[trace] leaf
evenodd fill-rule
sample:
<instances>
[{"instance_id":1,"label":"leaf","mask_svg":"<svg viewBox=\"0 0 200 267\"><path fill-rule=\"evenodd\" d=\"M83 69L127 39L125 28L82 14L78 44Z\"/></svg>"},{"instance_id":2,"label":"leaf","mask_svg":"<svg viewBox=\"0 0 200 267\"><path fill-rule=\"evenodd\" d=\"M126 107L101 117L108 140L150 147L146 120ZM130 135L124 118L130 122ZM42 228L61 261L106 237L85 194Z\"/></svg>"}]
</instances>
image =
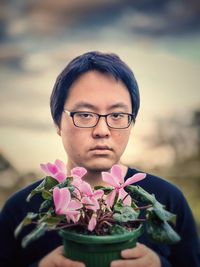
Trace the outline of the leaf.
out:
<instances>
[{"instance_id":1,"label":"leaf","mask_svg":"<svg viewBox=\"0 0 200 267\"><path fill-rule=\"evenodd\" d=\"M166 221L173 223L175 226L176 220L176 215L164 209L164 206L162 205L158 202L157 202L153 205L153 209L152 209L155 213L155 214L161 219L159 220Z\"/></svg>"},{"instance_id":2,"label":"leaf","mask_svg":"<svg viewBox=\"0 0 200 267\"><path fill-rule=\"evenodd\" d=\"M45 199L48 199L51 195L50 191L49 193L48 193L44 191L48 191L58 184L57 180L50 176L46 176L40 184L33 190L31 192L28 196L26 200L29 202L30 200L35 194L42 193L42 197Z\"/></svg>"},{"instance_id":3,"label":"leaf","mask_svg":"<svg viewBox=\"0 0 200 267\"><path fill-rule=\"evenodd\" d=\"M125 206L120 209L118 207L118 212L121 212L119 213L114 213L113 216L114 219L119 222L127 222L136 220L138 217L139 213L132 208L133 207L127 206Z\"/></svg>"},{"instance_id":4,"label":"leaf","mask_svg":"<svg viewBox=\"0 0 200 267\"><path fill-rule=\"evenodd\" d=\"M105 195L106 195L113 191L113 188L101 186L95 186L94 189L96 190L100 189L103 190Z\"/></svg>"},{"instance_id":5,"label":"leaf","mask_svg":"<svg viewBox=\"0 0 200 267\"><path fill-rule=\"evenodd\" d=\"M128 231L125 227L118 225L114 225L112 226L110 231L111 235L115 235L120 234L127 233Z\"/></svg>"},{"instance_id":6,"label":"leaf","mask_svg":"<svg viewBox=\"0 0 200 267\"><path fill-rule=\"evenodd\" d=\"M49 228L52 228L52 225L54 229L61 221L62 221L66 218L65 215L56 215L55 216L54 211L55 210L51 209L41 217L40 218L38 221L38 224L45 223L43 222L47 223Z\"/></svg>"},{"instance_id":7,"label":"leaf","mask_svg":"<svg viewBox=\"0 0 200 267\"><path fill-rule=\"evenodd\" d=\"M38 214L34 213L28 213L27 215L23 220L16 228L14 232L15 237L17 237L24 227L32 223L32 220L36 218L37 216L38 218Z\"/></svg>"},{"instance_id":8,"label":"leaf","mask_svg":"<svg viewBox=\"0 0 200 267\"><path fill-rule=\"evenodd\" d=\"M24 248L30 243L35 240L36 240L40 237L45 234L45 233L48 229L48 227L47 223L42 223L36 227L31 233L25 236L22 240L22 247Z\"/></svg>"},{"instance_id":9,"label":"leaf","mask_svg":"<svg viewBox=\"0 0 200 267\"><path fill-rule=\"evenodd\" d=\"M114 206L113 209L114 212L119 212L120 213L122 208L124 207L123 202L120 198Z\"/></svg>"},{"instance_id":10,"label":"leaf","mask_svg":"<svg viewBox=\"0 0 200 267\"><path fill-rule=\"evenodd\" d=\"M49 199L48 199L41 203L43 204L40 205L39 212L43 212L41 211L46 210L52 207L53 205L53 198Z\"/></svg>"},{"instance_id":11,"label":"leaf","mask_svg":"<svg viewBox=\"0 0 200 267\"><path fill-rule=\"evenodd\" d=\"M41 192L42 194L42 198L46 200L47 200L52 197L52 194L48 191L45 190L45 189Z\"/></svg>"},{"instance_id":12,"label":"leaf","mask_svg":"<svg viewBox=\"0 0 200 267\"><path fill-rule=\"evenodd\" d=\"M72 184L71 183L73 179L72 177L67 177L64 181L64 182L58 184L58 188L61 188L68 187L68 189L74 191L74 187L70 185Z\"/></svg>"},{"instance_id":13,"label":"leaf","mask_svg":"<svg viewBox=\"0 0 200 267\"><path fill-rule=\"evenodd\" d=\"M144 203L151 204L153 207L147 210L151 211L154 210L155 214L154 215L156 214L158 218L162 221L168 221L174 224L175 224L176 220L176 215L164 209L164 205L163 205L158 201L156 199L154 195L152 194L150 194L140 187L138 186L130 186L126 187L126 189L130 194L132 198L136 200Z\"/></svg>"},{"instance_id":14,"label":"leaf","mask_svg":"<svg viewBox=\"0 0 200 267\"><path fill-rule=\"evenodd\" d=\"M149 194L149 193L139 186L135 186L131 185L125 188L128 193L130 194L131 198L143 203L143 204L147 203L145 204L154 204L156 201L155 196L153 194Z\"/></svg>"},{"instance_id":15,"label":"leaf","mask_svg":"<svg viewBox=\"0 0 200 267\"><path fill-rule=\"evenodd\" d=\"M173 244L178 242L179 240L180 242L180 237L166 221L165 221L161 223L157 223L156 221L147 221L147 233L151 241L160 244Z\"/></svg>"},{"instance_id":16,"label":"leaf","mask_svg":"<svg viewBox=\"0 0 200 267\"><path fill-rule=\"evenodd\" d=\"M58 218L58 216L54 216L53 218L53 216L46 219L45 221L48 225L48 227L52 229L56 228L59 223L63 221L66 217L63 215L59 216Z\"/></svg>"}]
</instances>

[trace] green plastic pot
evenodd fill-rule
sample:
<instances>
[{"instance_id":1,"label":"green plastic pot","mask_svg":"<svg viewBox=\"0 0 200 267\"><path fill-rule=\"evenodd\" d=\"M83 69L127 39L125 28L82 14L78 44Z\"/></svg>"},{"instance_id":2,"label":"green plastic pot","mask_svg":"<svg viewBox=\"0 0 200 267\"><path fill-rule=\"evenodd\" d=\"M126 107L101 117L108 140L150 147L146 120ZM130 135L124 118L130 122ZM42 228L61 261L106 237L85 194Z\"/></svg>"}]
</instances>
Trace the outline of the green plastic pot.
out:
<instances>
[{"instance_id":1,"label":"green plastic pot","mask_svg":"<svg viewBox=\"0 0 200 267\"><path fill-rule=\"evenodd\" d=\"M121 259L121 250L129 248L135 247L138 237L142 234L143 230L142 224L139 227L131 232L115 235L100 236L79 234L68 230L60 230L60 234L63 238L64 252L64 256L72 260L83 262L88 267L110 267L110 263L114 260Z\"/></svg>"}]
</instances>

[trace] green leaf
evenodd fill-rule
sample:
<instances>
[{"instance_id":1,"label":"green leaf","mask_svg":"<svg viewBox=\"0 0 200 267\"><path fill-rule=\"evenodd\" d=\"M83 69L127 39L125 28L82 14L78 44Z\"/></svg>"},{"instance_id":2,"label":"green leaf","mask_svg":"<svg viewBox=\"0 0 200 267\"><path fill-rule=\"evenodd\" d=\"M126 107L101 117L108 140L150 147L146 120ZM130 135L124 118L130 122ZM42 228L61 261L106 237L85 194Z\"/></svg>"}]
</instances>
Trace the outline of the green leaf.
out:
<instances>
[{"instance_id":1,"label":"green leaf","mask_svg":"<svg viewBox=\"0 0 200 267\"><path fill-rule=\"evenodd\" d=\"M125 227L118 225L114 225L112 226L110 231L111 235L115 235L120 234L127 233L128 231Z\"/></svg>"},{"instance_id":2,"label":"green leaf","mask_svg":"<svg viewBox=\"0 0 200 267\"><path fill-rule=\"evenodd\" d=\"M47 176L45 179L44 188L47 190L49 190L53 188L54 187L59 184L57 180L54 178L50 176Z\"/></svg>"},{"instance_id":3,"label":"green leaf","mask_svg":"<svg viewBox=\"0 0 200 267\"><path fill-rule=\"evenodd\" d=\"M125 188L128 193L130 194L131 198L143 203L144 204L154 204L156 201L155 196L153 194L149 194L149 193L139 186L135 186L131 185Z\"/></svg>"},{"instance_id":4,"label":"green leaf","mask_svg":"<svg viewBox=\"0 0 200 267\"><path fill-rule=\"evenodd\" d=\"M96 190L100 189L104 191L105 195L106 195L113 191L113 188L101 186L95 186L94 189Z\"/></svg>"},{"instance_id":5,"label":"green leaf","mask_svg":"<svg viewBox=\"0 0 200 267\"><path fill-rule=\"evenodd\" d=\"M29 201L30 201L30 200L35 194L42 193L42 197L45 199L48 199L51 195L50 191L49 193L48 193L44 191L49 191L51 189L55 186L58 185L58 181L52 177L50 176L46 176L40 184L29 194L26 200Z\"/></svg>"},{"instance_id":6,"label":"green leaf","mask_svg":"<svg viewBox=\"0 0 200 267\"><path fill-rule=\"evenodd\" d=\"M114 219L119 222L127 222L136 220L138 217L139 213L132 208L133 207L128 206L124 206L123 208L122 206L120 210L119 206L117 210L118 212L119 213L114 213L113 216Z\"/></svg>"},{"instance_id":7,"label":"green leaf","mask_svg":"<svg viewBox=\"0 0 200 267\"><path fill-rule=\"evenodd\" d=\"M53 198L49 199L48 199L41 203L43 204L40 205L39 212L43 212L41 211L46 210L52 207L53 205Z\"/></svg>"},{"instance_id":8,"label":"green leaf","mask_svg":"<svg viewBox=\"0 0 200 267\"><path fill-rule=\"evenodd\" d=\"M15 237L17 237L24 227L32 223L32 220L36 218L37 216L38 218L38 214L34 213L30 212L32 213L28 213L21 223L17 226L14 233Z\"/></svg>"},{"instance_id":9,"label":"green leaf","mask_svg":"<svg viewBox=\"0 0 200 267\"><path fill-rule=\"evenodd\" d=\"M74 188L75 187L71 186L71 183L73 179L73 177L67 177L64 181L64 182L58 184L58 187L61 188L68 187L69 190L73 190L74 192Z\"/></svg>"},{"instance_id":10,"label":"green leaf","mask_svg":"<svg viewBox=\"0 0 200 267\"><path fill-rule=\"evenodd\" d=\"M32 232L23 238L22 243L22 247L24 248L30 243L35 240L36 240L40 237L45 234L45 233L48 229L48 225L46 223L42 223L36 227Z\"/></svg>"},{"instance_id":11,"label":"green leaf","mask_svg":"<svg viewBox=\"0 0 200 267\"><path fill-rule=\"evenodd\" d=\"M65 220L65 215L55 215L54 211L55 210L51 209L42 216L40 218L38 221L38 224L40 224L44 222L48 224L49 228L51 228L53 226L54 229L61 221Z\"/></svg>"},{"instance_id":12,"label":"green leaf","mask_svg":"<svg viewBox=\"0 0 200 267\"><path fill-rule=\"evenodd\" d=\"M180 237L166 221L165 221L161 223L157 223L156 221L147 221L147 233L151 241L160 244L173 244L178 242L179 240L180 242Z\"/></svg>"},{"instance_id":13,"label":"green leaf","mask_svg":"<svg viewBox=\"0 0 200 267\"><path fill-rule=\"evenodd\" d=\"M113 211L116 212L121 213L121 209L124 207L123 202L120 198L115 205L114 204Z\"/></svg>"},{"instance_id":14,"label":"green leaf","mask_svg":"<svg viewBox=\"0 0 200 267\"><path fill-rule=\"evenodd\" d=\"M56 228L59 223L63 221L66 217L63 215L59 216L54 216L53 218L53 216L46 219L45 221L48 225L48 227L52 229Z\"/></svg>"},{"instance_id":15,"label":"green leaf","mask_svg":"<svg viewBox=\"0 0 200 267\"><path fill-rule=\"evenodd\" d=\"M152 211L154 211L156 215L157 215L160 220L165 221L171 222L171 223L175 225L176 221L176 215L164 209L164 206L162 205L158 202L156 202L153 206Z\"/></svg>"}]
</instances>

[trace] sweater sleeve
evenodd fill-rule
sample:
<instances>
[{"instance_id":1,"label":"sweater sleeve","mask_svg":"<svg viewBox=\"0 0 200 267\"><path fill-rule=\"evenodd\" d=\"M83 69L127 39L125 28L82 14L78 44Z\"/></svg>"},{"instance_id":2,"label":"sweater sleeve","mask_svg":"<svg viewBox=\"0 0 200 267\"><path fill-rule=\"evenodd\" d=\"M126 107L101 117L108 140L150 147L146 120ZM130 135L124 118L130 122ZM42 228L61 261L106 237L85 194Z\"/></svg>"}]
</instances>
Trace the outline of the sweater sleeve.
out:
<instances>
[{"instance_id":1,"label":"sweater sleeve","mask_svg":"<svg viewBox=\"0 0 200 267\"><path fill-rule=\"evenodd\" d=\"M168 260L164 257L163 256L159 256L160 258L161 263L161 267L172 267L172 266Z\"/></svg>"},{"instance_id":2,"label":"sweater sleeve","mask_svg":"<svg viewBox=\"0 0 200 267\"><path fill-rule=\"evenodd\" d=\"M14 235L15 230L16 228L26 215L29 212L37 212L41 202L40 196L35 196L31 202L27 204L26 198L30 191L35 188L35 184L34 184L16 193L8 199L0 213L0 266L7 267L19 266L22 267L37 267L39 260L45 256L51 251L62 244L61 238L56 231L52 231L46 234L25 248L22 247L21 244L23 237L27 235L34 226L28 226L21 232L17 238ZM48 241L51 240L51 242Z\"/></svg>"},{"instance_id":3,"label":"sweater sleeve","mask_svg":"<svg viewBox=\"0 0 200 267\"><path fill-rule=\"evenodd\" d=\"M16 264L18 264L18 260L17 251L19 249L19 245L14 236L14 218L13 218L10 210L9 209L7 203L2 210L0 214L0 238L0 266L8 267L15 266L20 266Z\"/></svg>"},{"instance_id":4,"label":"sweater sleeve","mask_svg":"<svg viewBox=\"0 0 200 267\"><path fill-rule=\"evenodd\" d=\"M176 208L175 212L177 215L177 221L176 230L179 234L181 238L181 241L174 245L172 245L172 252L169 260L173 263L172 266L175 267L179 266L184 267L192 266L193 267L200 267L200 261L199 240L197 230L193 216L190 208L183 194L180 194L175 205L176 205Z\"/></svg>"}]
</instances>

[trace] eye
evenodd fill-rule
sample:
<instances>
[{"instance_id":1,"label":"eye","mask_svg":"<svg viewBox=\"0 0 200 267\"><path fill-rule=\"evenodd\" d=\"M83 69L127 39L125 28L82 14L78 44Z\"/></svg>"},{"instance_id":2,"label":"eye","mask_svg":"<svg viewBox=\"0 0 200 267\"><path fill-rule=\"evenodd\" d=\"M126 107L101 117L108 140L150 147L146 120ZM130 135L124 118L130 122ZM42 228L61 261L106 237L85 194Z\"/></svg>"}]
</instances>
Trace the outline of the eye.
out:
<instances>
[{"instance_id":1,"label":"eye","mask_svg":"<svg viewBox=\"0 0 200 267\"><path fill-rule=\"evenodd\" d=\"M76 113L77 118L82 119L90 119L94 117L94 114L85 112L79 112L81 113Z\"/></svg>"},{"instance_id":2,"label":"eye","mask_svg":"<svg viewBox=\"0 0 200 267\"><path fill-rule=\"evenodd\" d=\"M125 116L125 114L121 113L112 113L111 115L110 113L110 118L114 120L119 120L124 118Z\"/></svg>"}]
</instances>

